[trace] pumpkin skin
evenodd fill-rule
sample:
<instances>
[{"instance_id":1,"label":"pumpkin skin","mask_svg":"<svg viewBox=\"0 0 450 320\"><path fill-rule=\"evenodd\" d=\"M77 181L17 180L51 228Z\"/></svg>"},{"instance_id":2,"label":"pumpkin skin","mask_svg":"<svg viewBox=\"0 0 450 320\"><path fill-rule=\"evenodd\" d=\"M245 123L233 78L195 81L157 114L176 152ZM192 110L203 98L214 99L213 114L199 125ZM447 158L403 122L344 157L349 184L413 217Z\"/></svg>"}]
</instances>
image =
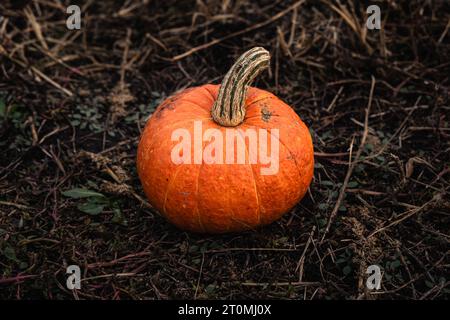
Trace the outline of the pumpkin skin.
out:
<instances>
[{"instance_id":1,"label":"pumpkin skin","mask_svg":"<svg viewBox=\"0 0 450 320\"><path fill-rule=\"evenodd\" d=\"M219 93L220 85L207 85L187 89L165 100L157 109L148 121L142 134L137 153L137 170L145 193L151 204L172 223L181 229L204 233L219 233L243 231L272 223L286 213L305 195L313 177L314 155L312 140L309 130L296 113L286 104L271 93L249 86L244 104L246 112L244 120L233 128L244 130L248 128L279 129L279 172L272 175L261 175L261 167L268 167L260 163L250 164L175 164L171 158L172 149L178 142L171 139L172 132L179 128L185 128L193 135L194 120L202 121L203 132L210 128L216 128L222 131L228 128L215 122L211 116L211 111ZM202 142L203 150L210 142ZM246 138L247 153L249 143Z\"/></svg>"}]
</instances>

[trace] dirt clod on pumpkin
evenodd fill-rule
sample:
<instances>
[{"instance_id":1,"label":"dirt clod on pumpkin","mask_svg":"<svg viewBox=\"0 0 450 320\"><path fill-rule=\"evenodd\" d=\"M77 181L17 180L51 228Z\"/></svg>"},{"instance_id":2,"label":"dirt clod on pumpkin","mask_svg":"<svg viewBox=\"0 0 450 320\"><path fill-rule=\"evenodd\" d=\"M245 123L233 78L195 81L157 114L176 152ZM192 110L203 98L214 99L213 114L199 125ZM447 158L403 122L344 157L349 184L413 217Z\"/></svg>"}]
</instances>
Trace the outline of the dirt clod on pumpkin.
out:
<instances>
[{"instance_id":1,"label":"dirt clod on pumpkin","mask_svg":"<svg viewBox=\"0 0 450 320\"><path fill-rule=\"evenodd\" d=\"M263 107L261 110L261 117L263 121L268 122L270 121L272 114L268 109Z\"/></svg>"}]
</instances>

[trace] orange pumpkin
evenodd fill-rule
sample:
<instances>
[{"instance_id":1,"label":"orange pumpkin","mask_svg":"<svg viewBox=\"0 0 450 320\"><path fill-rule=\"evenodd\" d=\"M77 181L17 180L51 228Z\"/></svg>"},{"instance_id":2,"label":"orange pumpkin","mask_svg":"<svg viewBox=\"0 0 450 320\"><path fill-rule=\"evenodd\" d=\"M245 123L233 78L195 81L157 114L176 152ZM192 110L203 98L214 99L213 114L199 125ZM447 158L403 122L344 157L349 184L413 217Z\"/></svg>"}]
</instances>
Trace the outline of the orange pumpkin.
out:
<instances>
[{"instance_id":1,"label":"orange pumpkin","mask_svg":"<svg viewBox=\"0 0 450 320\"><path fill-rule=\"evenodd\" d=\"M271 93L249 86L255 77L269 65L270 55L265 49L258 47L246 52L239 58L227 74L220 86L209 84L185 90L165 100L147 122L138 146L137 163L138 174L150 203L171 222L180 228L196 232L221 233L247 230L271 223L287 212L304 196L312 179L314 163L312 141L308 128L291 108ZM262 137L258 132L267 132L270 141L263 150L254 147L252 138L260 138L258 146L263 146ZM269 154L279 152L271 164L261 153ZM181 148L180 144L189 134L192 141ZM272 163L275 168L271 174L263 173ZM242 152L242 145L245 149L245 160L237 153ZM181 159L194 159L191 161L178 161ZM209 139L205 136L207 132L211 133ZM227 140L230 136L235 140Z\"/></svg>"}]
</instances>

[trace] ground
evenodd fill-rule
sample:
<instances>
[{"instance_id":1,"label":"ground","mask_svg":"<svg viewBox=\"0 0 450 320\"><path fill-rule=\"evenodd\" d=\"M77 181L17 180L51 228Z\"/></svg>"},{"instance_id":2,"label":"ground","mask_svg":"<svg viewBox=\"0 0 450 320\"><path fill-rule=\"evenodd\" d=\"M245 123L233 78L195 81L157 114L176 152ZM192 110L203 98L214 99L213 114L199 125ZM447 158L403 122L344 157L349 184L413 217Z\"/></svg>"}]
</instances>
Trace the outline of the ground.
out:
<instances>
[{"instance_id":1,"label":"ground","mask_svg":"<svg viewBox=\"0 0 450 320\"><path fill-rule=\"evenodd\" d=\"M450 142L449 71L450 43L450 10L448 1L261 1L150 1L146 0L78 1L82 11L81 30L68 30L66 7L74 1L62 0L8 1L0 3L0 254L0 299L204 299L449 299ZM192 234L173 227L146 202L136 171L135 156L141 130L158 103L178 90L207 83L219 83L233 61L246 49L262 45L272 53L271 67L254 84L275 94L294 108L311 130L315 149L315 177L305 198L278 222L250 232L216 236ZM66 289L67 265L80 265L83 280L80 291ZM369 290L365 284L369 265L378 265L383 273L380 290ZM370 3L381 7L381 29L368 30L365 24Z\"/></svg>"}]
</instances>

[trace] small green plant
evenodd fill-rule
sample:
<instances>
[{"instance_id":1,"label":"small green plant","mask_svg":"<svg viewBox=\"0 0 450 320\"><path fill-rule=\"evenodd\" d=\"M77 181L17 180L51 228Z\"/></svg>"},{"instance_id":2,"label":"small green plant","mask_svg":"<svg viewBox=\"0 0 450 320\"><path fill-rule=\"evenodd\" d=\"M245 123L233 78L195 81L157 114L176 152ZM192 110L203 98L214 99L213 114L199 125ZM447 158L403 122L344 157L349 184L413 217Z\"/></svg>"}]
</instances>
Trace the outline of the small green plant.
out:
<instances>
[{"instance_id":1,"label":"small green plant","mask_svg":"<svg viewBox=\"0 0 450 320\"><path fill-rule=\"evenodd\" d=\"M0 119L1 117L3 121L5 116L6 112L6 104L4 98L0 96Z\"/></svg>"},{"instance_id":2,"label":"small green plant","mask_svg":"<svg viewBox=\"0 0 450 320\"><path fill-rule=\"evenodd\" d=\"M74 199L82 199L82 202L78 203L77 208L82 212L94 216L98 215L104 212L104 208L110 208L113 212L113 216L111 222L122 225L126 225L127 223L122 213L118 202L109 199L104 195L98 192L83 188L74 188L61 193L65 196Z\"/></svg>"},{"instance_id":3,"label":"small green plant","mask_svg":"<svg viewBox=\"0 0 450 320\"><path fill-rule=\"evenodd\" d=\"M352 263L352 252L348 249L346 249L346 250L337 256L336 263L341 270L344 275L344 276L348 276L352 271L353 270Z\"/></svg>"},{"instance_id":4,"label":"small green plant","mask_svg":"<svg viewBox=\"0 0 450 320\"><path fill-rule=\"evenodd\" d=\"M25 126L25 122L26 118L28 115L25 109L19 105L15 104L11 104L7 109L6 101L4 97L0 97L0 117L3 121L7 122L10 121L14 128L17 129L23 129Z\"/></svg>"},{"instance_id":5,"label":"small green plant","mask_svg":"<svg viewBox=\"0 0 450 320\"><path fill-rule=\"evenodd\" d=\"M402 264L400 260L396 257L393 258L395 259L386 262L385 269L385 278L390 281L396 281L400 283L404 282L404 280L401 268Z\"/></svg>"},{"instance_id":6,"label":"small green plant","mask_svg":"<svg viewBox=\"0 0 450 320\"><path fill-rule=\"evenodd\" d=\"M103 212L104 207L109 204L108 200L103 194L85 189L79 188L75 188L61 193L65 196L76 199L85 199L85 201L77 205L78 209L83 212L92 215L97 215Z\"/></svg>"},{"instance_id":7,"label":"small green plant","mask_svg":"<svg viewBox=\"0 0 450 320\"><path fill-rule=\"evenodd\" d=\"M29 132L26 132L26 127L27 125L26 120L29 115L28 110L17 104L12 104L8 106L7 105L5 96L0 96L0 124L3 126L8 125L8 133L11 133L11 139L2 139L0 142L0 147L6 146L10 149L17 149L19 152L28 147L31 146L31 138L29 138ZM11 132L11 126L13 130Z\"/></svg>"},{"instance_id":8,"label":"small green plant","mask_svg":"<svg viewBox=\"0 0 450 320\"><path fill-rule=\"evenodd\" d=\"M88 129L93 132L96 133L100 132L104 129L103 118L102 114L99 112L98 108L86 105L79 105L76 110L77 111L69 116L70 124L81 129Z\"/></svg>"},{"instance_id":9,"label":"small green plant","mask_svg":"<svg viewBox=\"0 0 450 320\"><path fill-rule=\"evenodd\" d=\"M147 121L149 117L163 101L165 98L165 94L163 93L156 92L152 92L151 95L152 98L150 103L148 105L142 104L138 105L138 110L132 114L126 117L125 120L126 123L135 123L138 121L142 123L143 125Z\"/></svg>"}]
</instances>

